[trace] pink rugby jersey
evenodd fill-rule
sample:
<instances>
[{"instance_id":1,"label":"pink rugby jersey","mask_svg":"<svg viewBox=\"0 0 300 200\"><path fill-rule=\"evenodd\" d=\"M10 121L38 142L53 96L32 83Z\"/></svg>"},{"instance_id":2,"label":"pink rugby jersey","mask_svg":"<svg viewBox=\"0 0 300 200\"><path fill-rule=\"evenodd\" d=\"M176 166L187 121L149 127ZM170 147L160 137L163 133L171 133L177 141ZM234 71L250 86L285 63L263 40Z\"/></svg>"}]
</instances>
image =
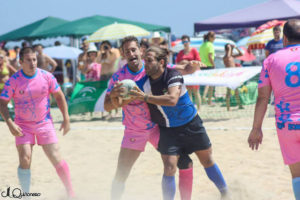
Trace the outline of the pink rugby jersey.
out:
<instances>
[{"instance_id":1,"label":"pink rugby jersey","mask_svg":"<svg viewBox=\"0 0 300 200\"><path fill-rule=\"evenodd\" d=\"M147 130L153 128L155 124L151 120L150 112L148 106L145 102L139 101L138 100L130 103L122 108L123 110L123 123L126 128L136 130ZM127 64L126 64L115 73L113 75L109 83L109 85L107 91L108 95L110 93L114 85L117 81L120 81L126 79L130 79L136 82L144 78L146 78L146 73L144 67L144 63L141 70L135 73L130 70ZM175 68L176 65L170 64L167 65L168 68Z\"/></svg>"},{"instance_id":2,"label":"pink rugby jersey","mask_svg":"<svg viewBox=\"0 0 300 200\"><path fill-rule=\"evenodd\" d=\"M278 51L275 53L270 55L264 62L259 81L259 86L257 87L271 86L274 93L275 99L275 108L277 127L281 129L288 125L288 130L300 130L300 64L300 45L290 45L283 49Z\"/></svg>"},{"instance_id":3,"label":"pink rugby jersey","mask_svg":"<svg viewBox=\"0 0 300 200\"><path fill-rule=\"evenodd\" d=\"M8 101L13 98L15 105L15 122L23 124L26 123L34 125L43 124L50 122L52 123L52 119L50 113L50 101L49 97L50 93L59 92L60 88L55 77L50 73L46 71L41 69L37 69L35 75L31 77L25 75L23 71L24 70L20 70L13 75L5 84L5 86L1 94L0 98Z\"/></svg>"},{"instance_id":4,"label":"pink rugby jersey","mask_svg":"<svg viewBox=\"0 0 300 200\"><path fill-rule=\"evenodd\" d=\"M135 100L130 103L122 108L123 112L123 123L126 128L126 129L141 130L147 130L153 128L155 124L151 121L151 117L150 114L149 109L146 103L141 101ZM117 81L121 81L125 79L130 79L134 81L137 81L143 78L145 78L146 74L144 68L144 64L143 67L137 72L132 72L129 68L127 64L126 64L115 73L113 75L110 81L108 86L107 93L109 94Z\"/></svg>"}]
</instances>

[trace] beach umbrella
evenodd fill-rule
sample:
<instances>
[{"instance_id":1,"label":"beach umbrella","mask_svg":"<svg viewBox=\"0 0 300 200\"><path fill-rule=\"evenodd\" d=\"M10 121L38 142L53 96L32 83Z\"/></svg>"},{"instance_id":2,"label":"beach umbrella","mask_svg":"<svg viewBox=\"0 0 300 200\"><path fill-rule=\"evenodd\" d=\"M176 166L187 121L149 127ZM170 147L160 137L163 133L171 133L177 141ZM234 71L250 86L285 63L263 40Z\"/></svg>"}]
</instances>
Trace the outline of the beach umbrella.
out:
<instances>
[{"instance_id":1,"label":"beach umbrella","mask_svg":"<svg viewBox=\"0 0 300 200\"><path fill-rule=\"evenodd\" d=\"M115 23L110 25L109 25L99 29L94 33L87 39L87 42L97 42L107 40L114 40L121 39L127 36L134 36L138 37L151 35L150 34L150 32L138 26L137 26L130 24Z\"/></svg>"},{"instance_id":2,"label":"beach umbrella","mask_svg":"<svg viewBox=\"0 0 300 200\"><path fill-rule=\"evenodd\" d=\"M70 47L62 45L58 46L55 46L42 49L44 53L49 56L56 59L70 59L72 63L73 71L73 85L75 85L77 71L77 67L75 67L76 63L76 61L80 53L82 53L82 50L79 49L74 47ZM65 94L66 92L67 84L68 84L66 80L67 76L67 72L65 66L62 67L63 72L64 82L63 89Z\"/></svg>"},{"instance_id":3,"label":"beach umbrella","mask_svg":"<svg viewBox=\"0 0 300 200\"><path fill-rule=\"evenodd\" d=\"M245 37L236 42L237 47L247 46L247 43L250 38L250 36L246 36L248 37Z\"/></svg>"},{"instance_id":4,"label":"beach umbrella","mask_svg":"<svg viewBox=\"0 0 300 200\"><path fill-rule=\"evenodd\" d=\"M45 48L43 50L44 53L49 56L53 58L60 59L77 59L79 54L82 53L82 50L79 49L74 47L70 47L62 45L58 46L56 46Z\"/></svg>"},{"instance_id":5,"label":"beach umbrella","mask_svg":"<svg viewBox=\"0 0 300 200\"><path fill-rule=\"evenodd\" d=\"M243 53L243 55L238 57L236 57L236 59L241 60L247 62L252 61L256 59L256 56L253 54L252 54L250 50L249 50L244 47L239 47Z\"/></svg>"},{"instance_id":6,"label":"beach umbrella","mask_svg":"<svg viewBox=\"0 0 300 200\"><path fill-rule=\"evenodd\" d=\"M285 22L286 21L282 21L275 20L268 22L267 23L262 25L258 28L256 30L251 36L248 41L247 44L248 48L252 50L255 49L264 49L266 43L274 38L273 33L273 27L278 25L283 26ZM282 31L281 33L281 38L282 36Z\"/></svg>"}]
</instances>

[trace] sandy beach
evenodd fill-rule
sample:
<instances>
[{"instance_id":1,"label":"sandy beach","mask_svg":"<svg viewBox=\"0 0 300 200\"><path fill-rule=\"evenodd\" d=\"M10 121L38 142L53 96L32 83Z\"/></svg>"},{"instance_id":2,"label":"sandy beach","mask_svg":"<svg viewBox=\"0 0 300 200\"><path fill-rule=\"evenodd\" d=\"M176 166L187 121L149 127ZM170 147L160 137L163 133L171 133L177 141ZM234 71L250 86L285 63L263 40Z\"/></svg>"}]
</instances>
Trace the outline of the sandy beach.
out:
<instances>
[{"instance_id":1,"label":"sandy beach","mask_svg":"<svg viewBox=\"0 0 300 200\"><path fill-rule=\"evenodd\" d=\"M284 166L279 147L275 127L275 122L273 118L265 118L264 125L264 137L263 144L258 151L249 150L247 139L252 123L252 117L215 120L204 119L204 123L213 145L214 157L224 175L232 194L232 199L241 200L286 200L293 199L293 195L290 175L288 167ZM57 109L53 109L52 114L56 127L62 154L70 167L74 188L79 200L108 200L110 196L110 186L115 172L120 145L123 134L123 128L120 119L107 121L101 120L98 115L72 116L72 130L64 137L58 130L60 125L61 117ZM163 167L159 153L149 144L135 165L127 182L123 200L157 200L162 199L161 190L161 180ZM31 192L41 193L41 197L33 197L32 200L61 200L66 198L65 190L56 173L54 167L49 163L40 146L34 146L32 169L32 183ZM14 188L19 187L17 177L18 158L13 137L4 122L0 122L1 137L0 144L1 157L0 188L2 192L8 187ZM214 200L220 199L219 193L214 185L209 180L195 155L191 155L194 161L194 172L193 199ZM177 189L176 200L181 198Z\"/></svg>"}]
</instances>

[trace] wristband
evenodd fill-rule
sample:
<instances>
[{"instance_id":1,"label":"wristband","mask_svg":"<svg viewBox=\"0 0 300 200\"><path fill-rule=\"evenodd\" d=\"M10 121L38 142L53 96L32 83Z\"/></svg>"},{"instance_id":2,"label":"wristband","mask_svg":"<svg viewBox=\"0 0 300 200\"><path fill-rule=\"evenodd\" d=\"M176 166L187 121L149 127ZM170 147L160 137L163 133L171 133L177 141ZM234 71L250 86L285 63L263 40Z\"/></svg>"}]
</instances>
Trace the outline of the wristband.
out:
<instances>
[{"instance_id":1,"label":"wristband","mask_svg":"<svg viewBox=\"0 0 300 200\"><path fill-rule=\"evenodd\" d=\"M147 94L144 96L144 101L147 102L149 97Z\"/></svg>"}]
</instances>

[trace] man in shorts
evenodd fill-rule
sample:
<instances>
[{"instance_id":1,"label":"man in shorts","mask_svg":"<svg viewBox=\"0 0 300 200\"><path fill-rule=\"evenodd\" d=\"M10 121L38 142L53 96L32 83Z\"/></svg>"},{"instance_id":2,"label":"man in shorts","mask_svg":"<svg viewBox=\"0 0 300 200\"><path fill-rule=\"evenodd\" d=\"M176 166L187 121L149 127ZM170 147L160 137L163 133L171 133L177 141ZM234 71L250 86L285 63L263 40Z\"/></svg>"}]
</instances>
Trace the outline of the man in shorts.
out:
<instances>
[{"instance_id":1,"label":"man in shorts","mask_svg":"<svg viewBox=\"0 0 300 200\"><path fill-rule=\"evenodd\" d=\"M67 191L69 198L74 196L68 164L63 159L59 151L58 141L50 112L50 104L49 95L52 94L56 100L59 108L63 115L63 121L60 130L63 130L64 136L70 129L70 124L68 110L64 95L61 90L56 80L52 74L41 69L37 69L37 56L34 50L30 47L25 47L20 52L20 62L22 69L15 73L5 84L5 86L0 96L0 112L3 118L6 122L12 135L15 136L16 145L19 157L18 178L23 192L29 193L30 189L31 175L30 167L32 158L32 150L36 139L39 146L41 145L45 153L55 168ZM15 104L15 120L13 121L8 112L7 105L12 98Z\"/></svg>"},{"instance_id":2,"label":"man in shorts","mask_svg":"<svg viewBox=\"0 0 300 200\"><path fill-rule=\"evenodd\" d=\"M300 110L300 56L300 19L291 19L286 22L283 30L284 36L283 41L285 48L281 49L274 53L269 55L263 64L263 67L260 76L258 88L258 97L255 109L255 113L254 117L253 126L248 139L249 147L256 150L262 142L263 135L262 130L262 124L272 90L275 97L275 113L277 133L284 163L289 166L291 172L293 189L296 200L300 200L300 119Z\"/></svg>"},{"instance_id":3,"label":"man in shorts","mask_svg":"<svg viewBox=\"0 0 300 200\"><path fill-rule=\"evenodd\" d=\"M118 161L117 171L112 186L111 195L113 199L120 199L122 195L125 186L125 182L134 164L141 152L143 152L148 141L156 148L159 140L159 133L157 125L152 122L147 104L141 101L124 100L120 99L122 91L121 84L117 82L126 79L130 79L136 81L138 81L145 78L146 74L144 69L144 65L141 59L141 53L138 41L135 37L130 36L123 39L122 44L123 51L128 64L124 66L115 73L113 75L110 81L105 99L104 107L106 111L110 111L119 107L122 107L123 111L123 123L125 126L125 130ZM191 159L186 155L182 155L178 166L181 170L179 175L180 177L179 182L182 199L187 200L191 199L193 174ZM197 70L190 66L177 66L182 72L191 73Z\"/></svg>"},{"instance_id":4,"label":"man in shorts","mask_svg":"<svg viewBox=\"0 0 300 200\"><path fill-rule=\"evenodd\" d=\"M37 66L42 69L51 73L53 73L55 70L57 66L57 65L56 61L44 53L43 52L43 46L40 44L34 45L34 49L37 53ZM50 64L51 68L50 70L49 66Z\"/></svg>"},{"instance_id":5,"label":"man in shorts","mask_svg":"<svg viewBox=\"0 0 300 200\"><path fill-rule=\"evenodd\" d=\"M201 119L198 115L195 107L190 99L186 88L184 84L182 75L176 70L167 67L168 52L158 47L153 46L146 50L145 65L145 70L147 74L146 78L137 82L138 87L131 91L131 95L137 100L143 101L148 104L152 121L158 124L160 132L160 137L158 146L158 150L160 151L164 166L164 173L162 181L163 200L174 200L176 191L175 180L176 167L178 160L178 156L182 154L188 154L195 153L210 179L218 188L223 198L228 197L228 189L222 174L216 163L212 160L212 152L211 143L207 135Z\"/></svg>"}]
</instances>

